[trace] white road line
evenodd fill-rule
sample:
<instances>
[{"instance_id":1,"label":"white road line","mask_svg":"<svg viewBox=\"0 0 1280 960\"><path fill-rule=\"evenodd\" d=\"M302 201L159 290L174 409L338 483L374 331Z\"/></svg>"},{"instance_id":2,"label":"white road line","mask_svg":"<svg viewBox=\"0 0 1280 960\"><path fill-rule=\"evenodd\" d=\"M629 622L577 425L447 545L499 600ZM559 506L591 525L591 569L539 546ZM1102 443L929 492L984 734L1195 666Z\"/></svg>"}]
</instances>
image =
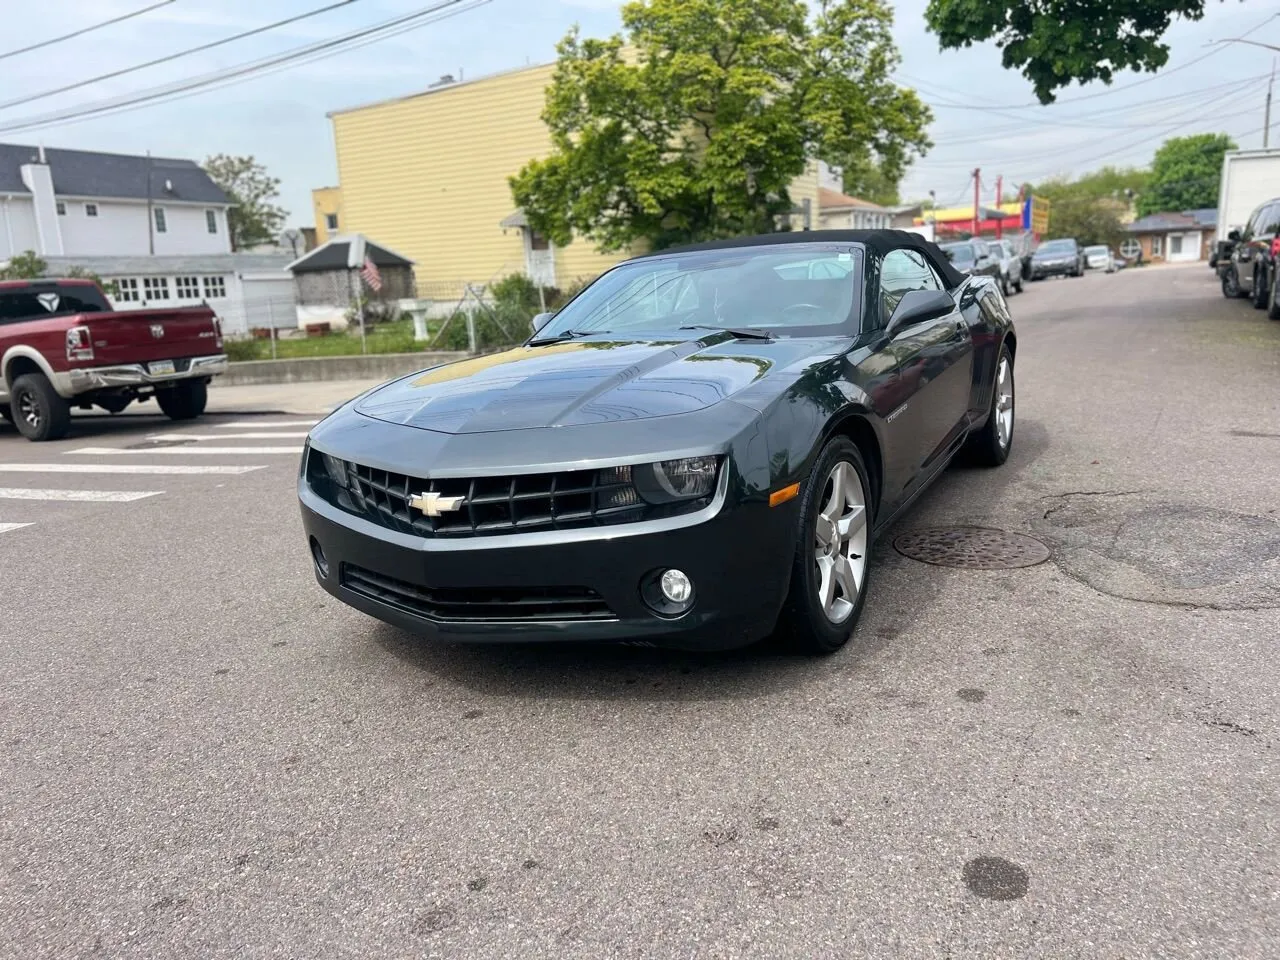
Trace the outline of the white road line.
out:
<instances>
[{"instance_id":1,"label":"white road line","mask_svg":"<svg viewBox=\"0 0 1280 960\"><path fill-rule=\"evenodd\" d=\"M295 421L236 421L228 423L210 424L209 426L219 429L260 429L314 426L317 420L297 420Z\"/></svg>"},{"instance_id":2,"label":"white road line","mask_svg":"<svg viewBox=\"0 0 1280 960\"><path fill-rule=\"evenodd\" d=\"M76 454L96 456L119 455L266 455L278 454L298 455L302 452L303 446L299 444L295 446L247 446L243 447L199 446L157 447L135 449L100 447L88 447L64 451L68 455Z\"/></svg>"},{"instance_id":3,"label":"white road line","mask_svg":"<svg viewBox=\"0 0 1280 960\"><path fill-rule=\"evenodd\" d=\"M60 489L14 488L0 488L0 499L21 500L96 502L129 502L159 495L163 491L112 491Z\"/></svg>"},{"instance_id":4,"label":"white road line","mask_svg":"<svg viewBox=\"0 0 1280 960\"><path fill-rule=\"evenodd\" d=\"M238 475L257 470L266 469L266 465L235 466L219 465L125 464L97 464L62 462L58 463L0 463L0 472L91 474L142 474L165 475Z\"/></svg>"},{"instance_id":5,"label":"white road line","mask_svg":"<svg viewBox=\"0 0 1280 960\"><path fill-rule=\"evenodd\" d=\"M157 433L148 435L148 439L198 441L220 441L246 439L261 440L283 440L297 438L304 438L309 434L305 431L299 432L259 432L227 433L212 435L173 433Z\"/></svg>"},{"instance_id":6,"label":"white road line","mask_svg":"<svg viewBox=\"0 0 1280 960\"><path fill-rule=\"evenodd\" d=\"M29 523L0 523L0 533L4 533L10 531L33 525Z\"/></svg>"}]
</instances>

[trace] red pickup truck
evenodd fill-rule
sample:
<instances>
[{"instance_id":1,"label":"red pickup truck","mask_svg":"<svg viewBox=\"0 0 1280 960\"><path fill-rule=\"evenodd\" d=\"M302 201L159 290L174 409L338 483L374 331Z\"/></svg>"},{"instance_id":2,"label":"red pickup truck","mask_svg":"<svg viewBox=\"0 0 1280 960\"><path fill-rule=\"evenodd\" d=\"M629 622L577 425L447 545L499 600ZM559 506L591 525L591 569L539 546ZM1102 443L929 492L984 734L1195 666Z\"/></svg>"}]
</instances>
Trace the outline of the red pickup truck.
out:
<instances>
[{"instance_id":1,"label":"red pickup truck","mask_svg":"<svg viewBox=\"0 0 1280 960\"><path fill-rule=\"evenodd\" d=\"M161 410L175 421L198 417L205 408L209 380L227 369L220 326L214 311L204 305L158 310L115 311L96 282L82 279L0 281L0 414L30 440L53 440L67 435L72 406L90 410L95 405L113 413L154 396Z\"/></svg>"}]
</instances>

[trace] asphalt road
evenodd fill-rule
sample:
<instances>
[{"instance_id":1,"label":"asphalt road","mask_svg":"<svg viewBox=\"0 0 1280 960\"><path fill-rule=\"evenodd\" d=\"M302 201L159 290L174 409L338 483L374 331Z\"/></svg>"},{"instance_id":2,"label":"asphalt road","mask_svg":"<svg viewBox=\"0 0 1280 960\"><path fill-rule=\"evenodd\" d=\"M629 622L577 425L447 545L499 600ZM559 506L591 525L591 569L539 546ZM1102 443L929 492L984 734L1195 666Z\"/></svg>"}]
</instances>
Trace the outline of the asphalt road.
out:
<instances>
[{"instance_id":1,"label":"asphalt road","mask_svg":"<svg viewBox=\"0 0 1280 960\"><path fill-rule=\"evenodd\" d=\"M313 582L293 492L300 427L284 417L215 418L185 429L148 417L85 420L67 442L36 446L0 429L0 487L154 494L100 501L1 500L0 542L0 957L75 957L1260 957L1280 955L1280 339L1280 327L1242 301L1226 302L1200 264L1037 283L1010 301L1019 326L1018 423L1012 460L997 472L954 467L900 527L968 523L1031 534L1052 547L1049 563L997 573L919 564L881 541L866 612L853 644L829 660L803 660L762 649L708 657L630 649L440 647L424 643L332 602ZM242 473L66 473L64 465L259 466ZM222 437L147 449L150 434ZM14 462L54 465L16 473Z\"/></svg>"}]
</instances>

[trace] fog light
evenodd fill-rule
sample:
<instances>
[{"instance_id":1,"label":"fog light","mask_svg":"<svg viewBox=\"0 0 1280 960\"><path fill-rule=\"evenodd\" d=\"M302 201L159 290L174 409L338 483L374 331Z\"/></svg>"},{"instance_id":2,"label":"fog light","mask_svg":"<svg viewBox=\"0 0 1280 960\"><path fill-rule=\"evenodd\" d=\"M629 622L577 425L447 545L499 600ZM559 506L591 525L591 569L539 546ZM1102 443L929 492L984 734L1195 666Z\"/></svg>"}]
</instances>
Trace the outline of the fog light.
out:
<instances>
[{"instance_id":1,"label":"fog light","mask_svg":"<svg viewBox=\"0 0 1280 960\"><path fill-rule=\"evenodd\" d=\"M327 579L329 575L329 565L325 556L324 551L314 536L310 538L310 548L317 573L323 579Z\"/></svg>"},{"instance_id":2,"label":"fog light","mask_svg":"<svg viewBox=\"0 0 1280 960\"><path fill-rule=\"evenodd\" d=\"M640 589L643 600L656 614L669 617L681 616L691 608L695 600L693 583L685 573L676 569L667 569L650 572L641 582Z\"/></svg>"},{"instance_id":3,"label":"fog light","mask_svg":"<svg viewBox=\"0 0 1280 960\"><path fill-rule=\"evenodd\" d=\"M681 606L685 605L692 596L693 590L691 581L682 571L671 569L664 572L660 579L660 586L664 598L670 602Z\"/></svg>"}]
</instances>

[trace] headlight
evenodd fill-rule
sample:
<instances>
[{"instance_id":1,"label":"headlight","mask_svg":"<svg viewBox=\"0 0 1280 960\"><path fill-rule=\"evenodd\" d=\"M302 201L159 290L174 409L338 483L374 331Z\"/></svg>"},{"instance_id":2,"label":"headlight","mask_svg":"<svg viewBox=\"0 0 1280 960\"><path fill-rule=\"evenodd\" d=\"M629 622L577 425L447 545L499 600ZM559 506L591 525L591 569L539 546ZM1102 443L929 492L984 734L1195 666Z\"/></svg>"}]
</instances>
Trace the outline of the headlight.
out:
<instances>
[{"instance_id":1,"label":"headlight","mask_svg":"<svg viewBox=\"0 0 1280 960\"><path fill-rule=\"evenodd\" d=\"M345 461L323 452L321 456L328 478L340 489L345 489L348 484L347 470Z\"/></svg>"},{"instance_id":2,"label":"headlight","mask_svg":"<svg viewBox=\"0 0 1280 960\"><path fill-rule=\"evenodd\" d=\"M702 498L710 495L715 485L719 463L719 457L703 456L647 464L634 468L634 483L641 497L647 502L653 504L663 504Z\"/></svg>"}]
</instances>

